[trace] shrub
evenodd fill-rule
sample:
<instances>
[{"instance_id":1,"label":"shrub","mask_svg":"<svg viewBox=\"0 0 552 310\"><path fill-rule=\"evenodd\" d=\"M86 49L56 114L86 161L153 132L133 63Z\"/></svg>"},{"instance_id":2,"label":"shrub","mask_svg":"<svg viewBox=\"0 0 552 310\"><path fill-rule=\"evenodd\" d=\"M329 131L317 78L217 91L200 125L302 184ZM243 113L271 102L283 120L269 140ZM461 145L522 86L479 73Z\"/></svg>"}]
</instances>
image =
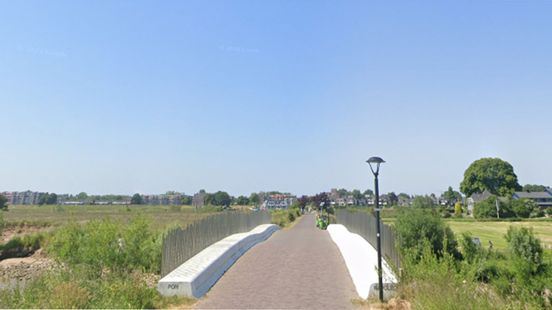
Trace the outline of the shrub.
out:
<instances>
[{"instance_id":1,"label":"shrub","mask_svg":"<svg viewBox=\"0 0 552 310\"><path fill-rule=\"evenodd\" d=\"M470 281L466 281L464 277L456 272L456 268L454 262L447 253L442 259L435 256L429 243L425 242L420 253L413 253L407 250L403 259L403 276L399 284L399 291L400 297L409 301L414 309L503 309L507 306L505 300L498 295L489 287L482 288L480 283Z\"/></svg>"},{"instance_id":2,"label":"shrub","mask_svg":"<svg viewBox=\"0 0 552 310\"><path fill-rule=\"evenodd\" d=\"M552 207L548 207L546 210L546 214L550 216L552 216Z\"/></svg>"},{"instance_id":3,"label":"shrub","mask_svg":"<svg viewBox=\"0 0 552 310\"><path fill-rule=\"evenodd\" d=\"M63 282L53 288L51 296L50 306L53 308L68 309L81 309L86 307L90 299L91 295L89 291L82 287L76 282L71 281L69 282Z\"/></svg>"},{"instance_id":4,"label":"shrub","mask_svg":"<svg viewBox=\"0 0 552 310\"><path fill-rule=\"evenodd\" d=\"M538 207L535 202L529 199L515 199L511 200L511 208L517 217L522 218L528 218L534 210Z\"/></svg>"},{"instance_id":5,"label":"shrub","mask_svg":"<svg viewBox=\"0 0 552 310\"><path fill-rule=\"evenodd\" d=\"M460 239L460 243L462 250L462 251L463 256L467 262L470 263L474 262L477 257L481 255L481 248L473 242L473 236L469 233L463 233Z\"/></svg>"},{"instance_id":6,"label":"shrub","mask_svg":"<svg viewBox=\"0 0 552 310\"><path fill-rule=\"evenodd\" d=\"M140 273L124 274L112 274L96 278L86 265L82 267L47 273L28 283L24 289L6 290L0 290L0 308L98 308L102 309L123 308L137 309L152 308L163 301L155 289L147 286Z\"/></svg>"},{"instance_id":7,"label":"shrub","mask_svg":"<svg viewBox=\"0 0 552 310\"><path fill-rule=\"evenodd\" d=\"M544 217L545 214L543 210L537 208L531 212L530 217L533 218L537 218Z\"/></svg>"},{"instance_id":8,"label":"shrub","mask_svg":"<svg viewBox=\"0 0 552 310\"><path fill-rule=\"evenodd\" d=\"M517 259L518 267L521 268L521 271L527 275L536 274L542 272L543 266L543 249L539 239L534 236L533 230L523 227L518 228L510 226L505 237L508 243L508 247L513 257Z\"/></svg>"},{"instance_id":9,"label":"shrub","mask_svg":"<svg viewBox=\"0 0 552 310\"><path fill-rule=\"evenodd\" d=\"M109 220L96 220L89 222L83 226L73 223L68 224L56 232L48 244L47 251L60 261L73 265L84 264L99 273L106 267L112 271L128 272L137 269L152 272L158 272L161 252L160 237L155 236L144 217L135 217L128 226Z\"/></svg>"},{"instance_id":10,"label":"shrub","mask_svg":"<svg viewBox=\"0 0 552 310\"><path fill-rule=\"evenodd\" d=\"M499 212L500 218L505 218L514 217L515 213L513 212L508 204L502 201L495 196L490 196L490 197L476 204L474 208L474 217L479 219L490 218L497 218L496 205L498 199L499 208Z\"/></svg>"},{"instance_id":11,"label":"shrub","mask_svg":"<svg viewBox=\"0 0 552 310\"><path fill-rule=\"evenodd\" d=\"M299 209L289 209L285 210L273 210L271 213L271 218L272 216L271 223L274 224L281 226L279 227L284 227L288 225L292 222L296 220L300 215L301 214Z\"/></svg>"},{"instance_id":12,"label":"shrub","mask_svg":"<svg viewBox=\"0 0 552 310\"><path fill-rule=\"evenodd\" d=\"M435 207L435 203L431 197L429 196L415 196L412 202L412 207L415 208L431 208Z\"/></svg>"},{"instance_id":13,"label":"shrub","mask_svg":"<svg viewBox=\"0 0 552 310\"><path fill-rule=\"evenodd\" d=\"M460 202L456 202L454 206L454 213L456 217L460 217L462 214L462 206Z\"/></svg>"},{"instance_id":14,"label":"shrub","mask_svg":"<svg viewBox=\"0 0 552 310\"><path fill-rule=\"evenodd\" d=\"M459 258L461 256L457 249L457 243L453 232L442 220L437 213L433 210L410 208L403 208L398 214L395 226L398 236L400 248L404 250L409 249L414 249L420 255L424 243L427 242L436 256L442 256L445 252L451 254L455 257Z\"/></svg>"},{"instance_id":15,"label":"shrub","mask_svg":"<svg viewBox=\"0 0 552 310\"><path fill-rule=\"evenodd\" d=\"M491 281L493 279L495 279L499 277L499 273L498 268L495 264L487 262L482 262L484 263L479 264L475 274L475 279L478 281L487 283Z\"/></svg>"},{"instance_id":16,"label":"shrub","mask_svg":"<svg viewBox=\"0 0 552 310\"><path fill-rule=\"evenodd\" d=\"M0 194L0 210L5 211L7 211L8 210L7 199L4 195Z\"/></svg>"},{"instance_id":17,"label":"shrub","mask_svg":"<svg viewBox=\"0 0 552 310\"><path fill-rule=\"evenodd\" d=\"M290 210L288 212L288 218L289 222L293 222L295 220L295 216L294 211Z\"/></svg>"}]
</instances>

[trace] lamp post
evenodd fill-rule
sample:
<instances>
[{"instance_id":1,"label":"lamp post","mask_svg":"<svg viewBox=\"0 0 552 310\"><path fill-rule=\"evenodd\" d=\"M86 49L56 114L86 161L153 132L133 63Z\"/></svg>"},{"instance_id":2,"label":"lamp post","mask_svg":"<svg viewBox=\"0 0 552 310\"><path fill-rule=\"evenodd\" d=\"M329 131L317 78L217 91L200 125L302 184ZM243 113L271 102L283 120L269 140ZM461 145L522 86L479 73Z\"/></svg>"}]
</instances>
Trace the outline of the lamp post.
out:
<instances>
[{"instance_id":1,"label":"lamp post","mask_svg":"<svg viewBox=\"0 0 552 310\"><path fill-rule=\"evenodd\" d=\"M380 164L385 162L382 158L378 157L370 157L367 161L373 174L375 178L375 207L376 215L377 237L377 243L378 265L378 278L379 296L380 302L383 302L383 292L382 269L381 241L380 217L379 196L379 188L378 179ZM371 165L374 164L375 168Z\"/></svg>"}]
</instances>

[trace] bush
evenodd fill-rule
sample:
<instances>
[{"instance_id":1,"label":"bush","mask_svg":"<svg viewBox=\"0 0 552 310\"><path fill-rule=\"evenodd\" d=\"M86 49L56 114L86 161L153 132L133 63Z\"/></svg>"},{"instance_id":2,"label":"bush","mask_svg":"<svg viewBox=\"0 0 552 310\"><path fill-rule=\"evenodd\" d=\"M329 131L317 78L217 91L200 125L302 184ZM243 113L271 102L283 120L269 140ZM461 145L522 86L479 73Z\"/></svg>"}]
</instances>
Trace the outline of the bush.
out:
<instances>
[{"instance_id":1,"label":"bush","mask_svg":"<svg viewBox=\"0 0 552 310\"><path fill-rule=\"evenodd\" d=\"M442 220L436 211L432 210L411 208L404 208L398 213L397 220L394 227L396 229L401 250L414 249L420 256L423 245L427 242L436 256L442 256L445 252L450 254L457 258L461 256L457 249L457 243L453 232Z\"/></svg>"},{"instance_id":2,"label":"bush","mask_svg":"<svg viewBox=\"0 0 552 310\"><path fill-rule=\"evenodd\" d=\"M162 299L155 289L148 287L144 280L139 277L140 273L108 275L99 278L94 276L87 267L70 270L51 272L43 275L28 284L25 289L5 290L0 290L0 308L60 308L64 309L75 308L99 308L103 309L122 308L138 309L153 308L158 304L162 303Z\"/></svg>"},{"instance_id":3,"label":"bush","mask_svg":"<svg viewBox=\"0 0 552 310\"><path fill-rule=\"evenodd\" d=\"M537 218L544 217L545 214L543 210L536 208L538 209L533 210L533 212L531 212L530 217L533 218Z\"/></svg>"},{"instance_id":4,"label":"bush","mask_svg":"<svg viewBox=\"0 0 552 310\"><path fill-rule=\"evenodd\" d=\"M283 227L287 226L298 218L301 214L299 209L288 209L286 210L274 210L271 212L272 220L271 218L271 223Z\"/></svg>"},{"instance_id":5,"label":"bush","mask_svg":"<svg viewBox=\"0 0 552 310\"><path fill-rule=\"evenodd\" d=\"M474 207L474 217L479 219L490 218L497 218L496 205L498 197L494 196L490 196L489 198L478 203ZM515 213L511 210L510 205L498 199L499 208L499 212L500 218L507 218L514 217Z\"/></svg>"},{"instance_id":6,"label":"bush","mask_svg":"<svg viewBox=\"0 0 552 310\"><path fill-rule=\"evenodd\" d=\"M431 197L429 196L415 196L412 202L412 207L415 208L431 208L435 207L435 203Z\"/></svg>"},{"instance_id":7,"label":"bush","mask_svg":"<svg viewBox=\"0 0 552 310\"><path fill-rule=\"evenodd\" d=\"M535 202L529 199L514 199L512 200L511 201L511 208L515 215L516 216L520 218L528 218L534 210L538 207Z\"/></svg>"},{"instance_id":8,"label":"bush","mask_svg":"<svg viewBox=\"0 0 552 310\"><path fill-rule=\"evenodd\" d=\"M294 211L290 210L288 212L288 218L289 222L293 222L295 220L295 216Z\"/></svg>"},{"instance_id":9,"label":"bush","mask_svg":"<svg viewBox=\"0 0 552 310\"><path fill-rule=\"evenodd\" d=\"M492 288L488 287L483 288L479 283L471 281L466 281L466 278L456 272L456 267L454 261L451 256L447 254L443 258L438 258L434 255L433 250L427 241L422 248L421 253L413 253L407 250L403 259L403 276L399 284L399 291L400 297L409 301L414 309L502 309L507 308L506 301L494 292Z\"/></svg>"},{"instance_id":10,"label":"bush","mask_svg":"<svg viewBox=\"0 0 552 310\"><path fill-rule=\"evenodd\" d=\"M543 272L543 249L539 239L536 238L532 230L524 227L516 228L517 227L510 226L505 237L508 243L508 247L513 257L517 260L518 266L526 276L537 274Z\"/></svg>"},{"instance_id":11,"label":"bush","mask_svg":"<svg viewBox=\"0 0 552 310\"><path fill-rule=\"evenodd\" d=\"M97 272L101 272L105 267L112 271L129 272L137 269L150 272L158 272L160 263L161 247L160 237L154 235L147 221L142 217L135 217L128 226L109 220L94 220L82 226L75 223L70 223L56 232L48 244L47 251L60 261L73 265L85 264Z\"/></svg>"},{"instance_id":12,"label":"bush","mask_svg":"<svg viewBox=\"0 0 552 310\"><path fill-rule=\"evenodd\" d=\"M475 261L478 256L480 256L482 251L480 246L479 246L473 242L473 237L471 234L467 233L463 233L460 239L460 244L462 249L462 253L465 260L469 263L471 263Z\"/></svg>"},{"instance_id":13,"label":"bush","mask_svg":"<svg viewBox=\"0 0 552 310\"><path fill-rule=\"evenodd\" d=\"M546 210L546 214L549 216L552 216L552 207L548 207Z\"/></svg>"},{"instance_id":14,"label":"bush","mask_svg":"<svg viewBox=\"0 0 552 310\"><path fill-rule=\"evenodd\" d=\"M460 217L462 214L462 206L460 202L456 202L454 206L454 213L456 217Z\"/></svg>"}]
</instances>

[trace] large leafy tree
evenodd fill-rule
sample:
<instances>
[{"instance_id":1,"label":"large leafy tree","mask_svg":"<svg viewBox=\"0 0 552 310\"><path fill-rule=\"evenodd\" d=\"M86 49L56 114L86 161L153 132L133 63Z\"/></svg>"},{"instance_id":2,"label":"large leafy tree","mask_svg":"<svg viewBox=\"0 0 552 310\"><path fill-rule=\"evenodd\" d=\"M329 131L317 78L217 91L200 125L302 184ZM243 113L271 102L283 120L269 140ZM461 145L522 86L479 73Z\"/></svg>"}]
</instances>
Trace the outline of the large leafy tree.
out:
<instances>
[{"instance_id":1,"label":"large leafy tree","mask_svg":"<svg viewBox=\"0 0 552 310\"><path fill-rule=\"evenodd\" d=\"M143 204L143 199L141 195L137 193L133 195L131 199L131 204L135 205L139 205Z\"/></svg>"},{"instance_id":2,"label":"large leafy tree","mask_svg":"<svg viewBox=\"0 0 552 310\"><path fill-rule=\"evenodd\" d=\"M215 193L211 194L207 194L206 198L205 200L208 205L221 206L228 206L230 205L232 200L231 196L227 193L222 191L218 191Z\"/></svg>"},{"instance_id":3,"label":"large leafy tree","mask_svg":"<svg viewBox=\"0 0 552 310\"><path fill-rule=\"evenodd\" d=\"M257 205L260 204L260 198L258 194L256 193L251 193L251 194L249 198L249 204L253 205Z\"/></svg>"},{"instance_id":4,"label":"large leafy tree","mask_svg":"<svg viewBox=\"0 0 552 310\"><path fill-rule=\"evenodd\" d=\"M460 185L460 189L467 197L475 193L481 193L487 190L495 195L504 196L511 196L515 190L521 190L517 177L511 164L498 158L481 158L481 159L474 161L467 169L464 174L464 178Z\"/></svg>"}]
</instances>

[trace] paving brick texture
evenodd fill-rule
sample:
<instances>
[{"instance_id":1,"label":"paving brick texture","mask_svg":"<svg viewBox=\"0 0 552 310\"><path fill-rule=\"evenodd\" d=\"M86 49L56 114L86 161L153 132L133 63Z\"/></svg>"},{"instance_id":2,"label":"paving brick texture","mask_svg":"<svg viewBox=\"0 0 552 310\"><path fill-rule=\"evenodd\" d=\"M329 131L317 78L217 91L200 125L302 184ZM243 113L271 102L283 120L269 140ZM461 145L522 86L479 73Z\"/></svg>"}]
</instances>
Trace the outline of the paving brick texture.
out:
<instances>
[{"instance_id":1,"label":"paving brick texture","mask_svg":"<svg viewBox=\"0 0 552 310\"><path fill-rule=\"evenodd\" d=\"M266 241L255 246L240 258L196 305L196 309L348 309L353 308L351 300L358 297L342 256L326 231L319 230L315 226L315 219L313 215L304 215L294 227L278 231Z\"/></svg>"}]
</instances>

